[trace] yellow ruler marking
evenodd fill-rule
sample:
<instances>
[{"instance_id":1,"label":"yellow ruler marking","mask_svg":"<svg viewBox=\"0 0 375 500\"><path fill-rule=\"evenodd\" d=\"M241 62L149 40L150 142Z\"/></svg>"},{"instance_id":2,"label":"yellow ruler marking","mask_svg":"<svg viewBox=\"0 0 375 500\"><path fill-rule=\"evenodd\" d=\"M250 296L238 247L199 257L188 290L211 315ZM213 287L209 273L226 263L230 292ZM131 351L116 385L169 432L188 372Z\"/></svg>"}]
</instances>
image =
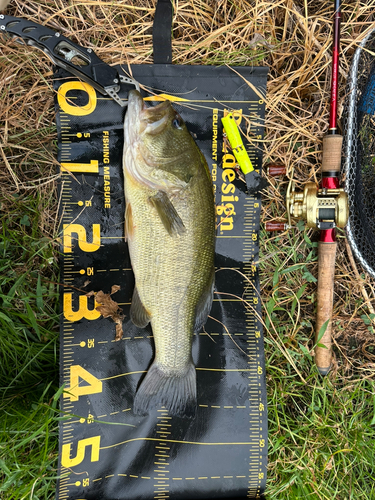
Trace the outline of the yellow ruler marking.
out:
<instances>
[{"instance_id":1,"label":"yellow ruler marking","mask_svg":"<svg viewBox=\"0 0 375 500\"><path fill-rule=\"evenodd\" d=\"M196 370L205 371L211 371L230 372L246 372L256 370L256 368L247 368L239 369L241 368L235 369L218 369L204 368L196 367Z\"/></svg>"},{"instance_id":2,"label":"yellow ruler marking","mask_svg":"<svg viewBox=\"0 0 375 500\"><path fill-rule=\"evenodd\" d=\"M239 238L243 239L244 238L248 238L248 236L246 235L218 235L215 237L220 238Z\"/></svg>"},{"instance_id":3,"label":"yellow ruler marking","mask_svg":"<svg viewBox=\"0 0 375 500\"><path fill-rule=\"evenodd\" d=\"M112 445L102 447L99 449L106 449L133 441L143 440L148 441L159 441L159 446L154 447L160 451L154 455L161 461L155 462L155 463L159 468L156 473L160 476L165 476L169 471L165 471L165 466L170 464L164 460L169 457L168 453L171 449L165 445L168 443L176 443L209 446L213 446L217 445L221 446L230 445L249 445L254 441L246 442L241 442L227 443L223 442L213 443L205 443L189 441L182 441L169 439L167 435L170 432L164 431L168 427L172 426L162 420L158 424L160 431L157 431L163 436L158 438L135 438ZM154 498L168 498L170 497L166 494L170 492L166 489L170 485L165 483L171 479L176 480L181 480L184 478L154 478L159 484L154 486L156 489ZM247 232L251 234L252 230L250 229L245 229L244 235L227 236L223 235L218 235L217 238L243 238L247 247L251 246L255 247L254 241L246 242L246 238L250 238ZM246 371L251 372L257 368L233 369L225 369L199 368L198 366L197 370L206 371L241 372ZM238 406L227 405L223 406L213 405L198 405L201 407L220 409L244 409L248 406L236 405ZM70 146L71 142L67 138L64 142L65 151L60 152L62 156L69 158L71 157ZM146 373L144 371L137 371L120 374L115 376L104 378L100 380L108 380L123 376ZM229 476L211 476L210 479L222 479L246 478L246 476ZM245 205L245 217L252 218L254 212L253 207L249 210ZM95 272L117 272L121 269L102 269L100 270L95 270ZM122 236L117 236L105 237L104 235L103 239L114 240L119 240L123 238ZM144 476L129 475L128 477L146 479L150 481L151 477ZM131 410L131 408L126 409L110 413L111 416L116 415L121 412L126 412ZM241 299L221 299L227 302L241 302ZM71 195L65 203L70 205L74 205L78 202L71 201ZM218 105L217 101L201 100L188 102L214 102ZM249 104L254 103L254 109L256 111L258 102L256 101L248 101ZM70 133L65 133L66 138L76 136L76 134ZM209 335L219 335L228 336L228 333L216 333L216 332ZM69 270L69 274L79 274L80 271ZM171 417L163 415L157 418L161 419L171 419ZM232 333L231 335L243 336L247 334L241 333ZM199 476L198 479L208 479L208 476ZM185 480L194 480L197 478L191 477L186 477ZM65 209L68 214L72 213L72 209ZM233 105L236 101L223 101L223 103L229 102ZM245 223L245 225L255 227L255 224ZM120 305L130 305L131 302L121 303ZM69 192L71 188L69 184L65 190ZM249 248L246 253L251 258L253 258L253 254L249 255ZM232 270L240 270L240 267L233 267ZM133 339L142 339L146 337L133 337ZM81 344L72 344L70 341L70 346L78 346ZM93 479L93 482L101 480L103 478ZM97 343L110 343L110 341L103 341ZM122 271L130 271L132 268L127 268ZM117 474L117 476L128 476L125 474ZM108 415L103 415L95 418L102 418ZM66 220L71 220L71 217L66 216ZM68 278L69 282L75 279L74 278ZM64 356L68 359L74 359L69 356ZM113 475L104 476L108 478L115 476ZM108 98L98 98L105 100L111 100ZM202 332L198 335L205 335L207 334ZM63 119L62 122L67 122L68 120ZM74 332L74 328L71 328L70 331ZM69 351L64 348L65 353ZM72 130L68 127L63 127L67 129ZM66 181L71 184L71 180ZM254 330L254 325L250 327ZM148 336L146 338L150 338L153 336ZM132 339L129 336L127 340ZM73 405L68 405L72 408L73 408ZM73 261L73 257L69 259ZM166 410L158 410L162 412ZM74 264L69 267L74 267ZM66 269L68 272L68 265ZM243 103L243 101L237 101Z\"/></svg>"},{"instance_id":4,"label":"yellow ruler marking","mask_svg":"<svg viewBox=\"0 0 375 500\"><path fill-rule=\"evenodd\" d=\"M140 370L142 371L137 371L125 373L120 374L113 376L100 379L98 380L105 381L103 380L108 380L120 377L125 376L142 373L146 373L146 370Z\"/></svg>"},{"instance_id":5,"label":"yellow ruler marking","mask_svg":"<svg viewBox=\"0 0 375 500\"><path fill-rule=\"evenodd\" d=\"M253 444L255 440L248 441L244 442L200 442L179 440L147 437L139 437L130 439L110 445L100 447L101 450L108 449L118 446L126 444L131 442L142 441L156 441L160 442L161 441L167 443L175 443L196 445L203 446L234 446L232 445L241 446L248 446Z\"/></svg>"}]
</instances>

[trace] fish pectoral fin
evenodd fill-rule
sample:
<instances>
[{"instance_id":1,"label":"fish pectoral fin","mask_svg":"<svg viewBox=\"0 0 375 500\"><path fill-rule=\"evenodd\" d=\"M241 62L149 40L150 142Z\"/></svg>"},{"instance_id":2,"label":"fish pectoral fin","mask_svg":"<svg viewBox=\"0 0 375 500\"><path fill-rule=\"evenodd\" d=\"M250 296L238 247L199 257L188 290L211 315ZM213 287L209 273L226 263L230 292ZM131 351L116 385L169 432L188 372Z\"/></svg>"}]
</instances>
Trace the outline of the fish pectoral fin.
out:
<instances>
[{"instance_id":1,"label":"fish pectoral fin","mask_svg":"<svg viewBox=\"0 0 375 500\"><path fill-rule=\"evenodd\" d=\"M214 285L215 269L213 268L211 272L210 278L205 288L197 305L196 312L196 316L194 328L195 333L199 332L203 326L206 322L212 306L214 290Z\"/></svg>"},{"instance_id":2,"label":"fish pectoral fin","mask_svg":"<svg viewBox=\"0 0 375 500\"><path fill-rule=\"evenodd\" d=\"M166 171L161 168L155 168L151 173L152 179L160 186L164 186L169 188L180 189L186 189L187 185L191 178L191 174L184 172L174 173Z\"/></svg>"},{"instance_id":3,"label":"fish pectoral fin","mask_svg":"<svg viewBox=\"0 0 375 500\"><path fill-rule=\"evenodd\" d=\"M149 314L143 305L140 298L136 286L133 291L133 295L130 310L130 318L134 325L140 328L143 328L147 326L151 319Z\"/></svg>"},{"instance_id":4,"label":"fish pectoral fin","mask_svg":"<svg viewBox=\"0 0 375 500\"><path fill-rule=\"evenodd\" d=\"M183 234L186 230L183 222L172 203L167 194L163 191L158 191L155 195L150 197L149 199L151 203L155 208L164 226L168 233L172 236L179 235Z\"/></svg>"},{"instance_id":5,"label":"fish pectoral fin","mask_svg":"<svg viewBox=\"0 0 375 500\"><path fill-rule=\"evenodd\" d=\"M133 233L133 221L131 204L130 203L126 203L125 216L125 241L132 239Z\"/></svg>"}]
</instances>

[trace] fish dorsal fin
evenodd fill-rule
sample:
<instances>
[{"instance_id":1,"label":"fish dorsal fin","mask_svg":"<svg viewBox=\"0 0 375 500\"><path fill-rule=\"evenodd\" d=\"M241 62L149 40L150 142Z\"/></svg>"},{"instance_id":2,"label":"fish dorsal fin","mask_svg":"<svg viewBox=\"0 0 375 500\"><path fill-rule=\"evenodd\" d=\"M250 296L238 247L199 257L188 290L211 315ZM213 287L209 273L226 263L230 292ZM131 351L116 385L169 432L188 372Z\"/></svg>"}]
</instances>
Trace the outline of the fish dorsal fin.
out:
<instances>
[{"instance_id":1,"label":"fish dorsal fin","mask_svg":"<svg viewBox=\"0 0 375 500\"><path fill-rule=\"evenodd\" d=\"M196 312L196 316L194 328L195 333L199 332L203 326L206 322L212 306L214 290L214 284L215 270L213 267L212 270L209 281L208 281L206 286L202 293L201 297L197 305Z\"/></svg>"},{"instance_id":2,"label":"fish dorsal fin","mask_svg":"<svg viewBox=\"0 0 375 500\"><path fill-rule=\"evenodd\" d=\"M136 287L135 286L133 293L130 311L130 316L131 320L136 327L142 328L146 327L150 320L151 319L149 314L143 305L140 298Z\"/></svg>"},{"instance_id":3,"label":"fish dorsal fin","mask_svg":"<svg viewBox=\"0 0 375 500\"><path fill-rule=\"evenodd\" d=\"M158 191L155 195L150 197L149 199L151 203L155 208L165 228L170 235L174 236L183 234L186 230L182 220L178 214L176 210L168 196L164 191Z\"/></svg>"},{"instance_id":4,"label":"fish dorsal fin","mask_svg":"<svg viewBox=\"0 0 375 500\"><path fill-rule=\"evenodd\" d=\"M133 224L132 211L131 204L127 202L126 204L125 215L125 240L131 240L133 235Z\"/></svg>"}]
</instances>

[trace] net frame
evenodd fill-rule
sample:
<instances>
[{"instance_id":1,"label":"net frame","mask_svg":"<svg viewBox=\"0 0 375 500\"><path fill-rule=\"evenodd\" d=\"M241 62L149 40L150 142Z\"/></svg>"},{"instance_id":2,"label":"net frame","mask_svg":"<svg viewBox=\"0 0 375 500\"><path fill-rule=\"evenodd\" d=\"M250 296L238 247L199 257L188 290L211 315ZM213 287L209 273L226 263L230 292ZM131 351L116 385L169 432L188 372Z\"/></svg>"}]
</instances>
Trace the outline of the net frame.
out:
<instances>
[{"instance_id":1,"label":"net frame","mask_svg":"<svg viewBox=\"0 0 375 500\"><path fill-rule=\"evenodd\" d=\"M374 202L375 194L375 29L372 29L360 43L354 55L348 79L346 92L347 100L344 111L344 139L342 168L345 180L345 189L348 195L349 209L349 217L346 229L348 240L354 254L364 268L371 276L375 278L375 206Z\"/></svg>"}]
</instances>

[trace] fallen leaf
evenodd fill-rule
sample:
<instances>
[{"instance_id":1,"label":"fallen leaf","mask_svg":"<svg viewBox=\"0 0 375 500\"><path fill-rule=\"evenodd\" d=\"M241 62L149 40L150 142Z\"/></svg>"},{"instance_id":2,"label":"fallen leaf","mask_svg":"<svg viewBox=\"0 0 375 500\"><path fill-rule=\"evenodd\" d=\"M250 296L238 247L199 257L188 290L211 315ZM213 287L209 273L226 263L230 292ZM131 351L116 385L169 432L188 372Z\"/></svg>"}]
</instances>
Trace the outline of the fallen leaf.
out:
<instances>
[{"instance_id":1,"label":"fallen leaf","mask_svg":"<svg viewBox=\"0 0 375 500\"><path fill-rule=\"evenodd\" d=\"M116 332L115 339L116 341L120 340L123 336L123 332L122 323L124 316L122 309L119 307L118 303L114 301L110 296L120 290L120 286L114 284L111 289L111 293L107 294L101 290L97 292L90 291L85 295L89 297L95 295L95 302L98 304L95 309L102 314L103 318L111 318L115 322L116 326Z\"/></svg>"},{"instance_id":2,"label":"fallen leaf","mask_svg":"<svg viewBox=\"0 0 375 500\"><path fill-rule=\"evenodd\" d=\"M266 41L266 39L259 33L255 33L252 39L249 43L248 45L250 49L254 50L259 45L261 45L265 47L270 50L276 47L273 45Z\"/></svg>"},{"instance_id":3,"label":"fallen leaf","mask_svg":"<svg viewBox=\"0 0 375 500\"><path fill-rule=\"evenodd\" d=\"M111 292L110 296L111 295L115 293L121 289L122 288L118 285L113 285L111 288Z\"/></svg>"},{"instance_id":4,"label":"fallen leaf","mask_svg":"<svg viewBox=\"0 0 375 500\"><path fill-rule=\"evenodd\" d=\"M100 305L96 307L96 310L100 312L105 318L110 317L117 317L119 308L118 303L112 299L110 294L106 294L102 291L98 291L95 297L96 302Z\"/></svg>"},{"instance_id":5,"label":"fallen leaf","mask_svg":"<svg viewBox=\"0 0 375 500\"><path fill-rule=\"evenodd\" d=\"M116 329L115 341L121 340L121 339L123 336L122 320L118 319L117 321L116 319L116 323L115 327Z\"/></svg>"},{"instance_id":6,"label":"fallen leaf","mask_svg":"<svg viewBox=\"0 0 375 500\"><path fill-rule=\"evenodd\" d=\"M332 455L326 463L325 466L325 470L331 470L333 468L334 464L334 456Z\"/></svg>"}]
</instances>

